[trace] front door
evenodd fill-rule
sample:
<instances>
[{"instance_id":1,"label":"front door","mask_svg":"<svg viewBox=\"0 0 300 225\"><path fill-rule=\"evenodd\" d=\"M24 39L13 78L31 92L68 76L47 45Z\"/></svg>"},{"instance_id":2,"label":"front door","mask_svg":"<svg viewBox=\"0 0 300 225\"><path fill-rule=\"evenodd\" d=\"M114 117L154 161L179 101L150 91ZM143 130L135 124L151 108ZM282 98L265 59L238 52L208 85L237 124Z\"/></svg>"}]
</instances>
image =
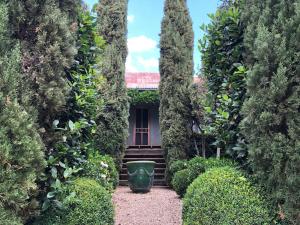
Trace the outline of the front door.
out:
<instances>
[{"instance_id":1,"label":"front door","mask_svg":"<svg viewBox=\"0 0 300 225\"><path fill-rule=\"evenodd\" d=\"M149 145L150 141L149 117L149 109L137 108L136 111L135 135L134 136L135 140L134 141L135 145Z\"/></svg>"}]
</instances>

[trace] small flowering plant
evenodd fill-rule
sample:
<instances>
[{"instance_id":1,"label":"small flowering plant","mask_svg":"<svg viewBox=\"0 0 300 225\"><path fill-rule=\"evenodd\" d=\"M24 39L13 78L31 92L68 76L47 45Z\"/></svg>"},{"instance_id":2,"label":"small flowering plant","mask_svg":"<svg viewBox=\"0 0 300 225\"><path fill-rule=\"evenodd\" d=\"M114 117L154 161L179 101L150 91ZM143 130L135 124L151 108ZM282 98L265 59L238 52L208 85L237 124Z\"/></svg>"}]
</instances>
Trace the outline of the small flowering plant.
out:
<instances>
[{"instance_id":1,"label":"small flowering plant","mask_svg":"<svg viewBox=\"0 0 300 225\"><path fill-rule=\"evenodd\" d=\"M98 182L108 190L113 190L116 186L118 183L118 173L115 166L113 159L109 156L107 155L93 154L95 155L90 155L85 165L84 172L85 170L84 175L91 178L95 179Z\"/></svg>"}]
</instances>

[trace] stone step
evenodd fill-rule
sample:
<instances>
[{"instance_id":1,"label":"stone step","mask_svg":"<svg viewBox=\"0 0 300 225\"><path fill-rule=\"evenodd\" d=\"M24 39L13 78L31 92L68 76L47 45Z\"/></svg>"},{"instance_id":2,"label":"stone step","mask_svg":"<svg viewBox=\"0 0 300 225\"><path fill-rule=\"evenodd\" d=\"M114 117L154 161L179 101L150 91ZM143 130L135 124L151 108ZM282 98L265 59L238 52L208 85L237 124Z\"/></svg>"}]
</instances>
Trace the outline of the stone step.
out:
<instances>
[{"instance_id":1,"label":"stone step","mask_svg":"<svg viewBox=\"0 0 300 225\"><path fill-rule=\"evenodd\" d=\"M152 152L148 153L150 152L142 152L138 153L127 153L124 157L124 159L131 158L141 158L139 157L144 158L142 157L147 158L164 158L164 155L159 153Z\"/></svg>"},{"instance_id":2,"label":"stone step","mask_svg":"<svg viewBox=\"0 0 300 225\"><path fill-rule=\"evenodd\" d=\"M165 168L154 168L155 173L164 173L165 172ZM121 169L121 174L123 174L127 173L127 169L128 168L124 167Z\"/></svg>"},{"instance_id":3,"label":"stone step","mask_svg":"<svg viewBox=\"0 0 300 225\"><path fill-rule=\"evenodd\" d=\"M165 174L163 173L157 173L155 174L154 175L154 179L164 179L165 178ZM127 173L125 174L120 174L119 179L122 180L128 180L128 174Z\"/></svg>"},{"instance_id":4,"label":"stone step","mask_svg":"<svg viewBox=\"0 0 300 225\"><path fill-rule=\"evenodd\" d=\"M128 146L127 149L161 149L161 146L156 146L152 145L154 146L144 145L138 145L136 146Z\"/></svg>"},{"instance_id":5,"label":"stone step","mask_svg":"<svg viewBox=\"0 0 300 225\"><path fill-rule=\"evenodd\" d=\"M157 163L155 164L155 168L166 168L166 163L164 162L162 163ZM123 162L122 164L122 168L126 168L127 170L127 166L126 163Z\"/></svg>"},{"instance_id":6,"label":"stone step","mask_svg":"<svg viewBox=\"0 0 300 225\"><path fill-rule=\"evenodd\" d=\"M153 186L165 186L163 187L167 186L166 183L165 179L154 179L153 184ZM119 180L119 185L122 186L128 186L128 180Z\"/></svg>"},{"instance_id":7,"label":"stone step","mask_svg":"<svg viewBox=\"0 0 300 225\"><path fill-rule=\"evenodd\" d=\"M151 155L152 154L157 154L164 155L164 151L161 149L142 149L144 150L138 149L135 149L131 150L127 150L125 151L125 155L141 154L147 155L147 154Z\"/></svg>"},{"instance_id":8,"label":"stone step","mask_svg":"<svg viewBox=\"0 0 300 225\"><path fill-rule=\"evenodd\" d=\"M155 161L157 163L164 163L165 161L165 159L163 158L144 158L140 157L138 158L125 158L123 159L123 163L129 162L132 161Z\"/></svg>"}]
</instances>

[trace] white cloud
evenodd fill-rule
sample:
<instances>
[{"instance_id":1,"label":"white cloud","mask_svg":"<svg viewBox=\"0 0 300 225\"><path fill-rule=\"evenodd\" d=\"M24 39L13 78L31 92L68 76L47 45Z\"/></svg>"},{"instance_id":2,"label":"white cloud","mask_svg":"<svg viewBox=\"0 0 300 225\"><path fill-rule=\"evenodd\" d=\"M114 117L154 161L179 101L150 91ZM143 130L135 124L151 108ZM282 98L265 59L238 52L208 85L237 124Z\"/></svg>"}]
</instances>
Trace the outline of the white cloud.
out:
<instances>
[{"instance_id":1,"label":"white cloud","mask_svg":"<svg viewBox=\"0 0 300 225\"><path fill-rule=\"evenodd\" d=\"M132 57L130 54L128 54L125 67L126 68L126 72L136 72L138 71L133 62Z\"/></svg>"},{"instance_id":2,"label":"white cloud","mask_svg":"<svg viewBox=\"0 0 300 225\"><path fill-rule=\"evenodd\" d=\"M135 17L134 15L128 15L127 18L128 22L131 23L134 21Z\"/></svg>"},{"instance_id":3,"label":"white cloud","mask_svg":"<svg viewBox=\"0 0 300 225\"><path fill-rule=\"evenodd\" d=\"M156 48L157 46L157 42L154 40L143 35L140 36L129 38L127 43L129 52L147 52L152 50Z\"/></svg>"},{"instance_id":4,"label":"white cloud","mask_svg":"<svg viewBox=\"0 0 300 225\"><path fill-rule=\"evenodd\" d=\"M152 58L146 59L142 57L138 57L137 61L143 68L144 71L158 71L159 62L157 58Z\"/></svg>"}]
</instances>

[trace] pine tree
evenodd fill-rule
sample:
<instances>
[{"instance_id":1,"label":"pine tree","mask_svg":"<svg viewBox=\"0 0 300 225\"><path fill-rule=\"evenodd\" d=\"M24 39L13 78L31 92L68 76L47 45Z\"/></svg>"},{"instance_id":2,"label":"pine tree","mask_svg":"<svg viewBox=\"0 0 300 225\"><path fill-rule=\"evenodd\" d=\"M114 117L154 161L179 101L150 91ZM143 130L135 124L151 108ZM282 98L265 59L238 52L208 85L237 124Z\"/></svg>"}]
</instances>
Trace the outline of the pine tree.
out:
<instances>
[{"instance_id":1,"label":"pine tree","mask_svg":"<svg viewBox=\"0 0 300 225\"><path fill-rule=\"evenodd\" d=\"M299 65L300 47L300 5L298 0L272 0L265 1L253 0L247 1L243 14L243 19L247 26L245 37L245 44L247 48L248 63L250 68L248 83L248 98L243 107L243 113L245 117L243 124L243 132L249 144L249 161L254 174L274 199L274 206L279 205L281 218L284 216L295 224L300 223L300 194L299 190L300 184L300 115L300 69Z\"/></svg>"},{"instance_id":2,"label":"pine tree","mask_svg":"<svg viewBox=\"0 0 300 225\"><path fill-rule=\"evenodd\" d=\"M70 26L69 15L59 9L59 3L63 4L66 1L46 0L45 1L31 0L21 1L19 0L8 1L10 12L10 21L15 38L20 39L22 55L22 63L23 81L30 93L31 98L28 100L31 105L33 102L37 109L38 121L43 139L49 148L52 146L54 135L51 129L52 123L55 119L58 113L64 110L69 89L66 79L65 69L70 67L74 60L74 55L76 54L75 41L75 36L76 26Z\"/></svg>"},{"instance_id":3,"label":"pine tree","mask_svg":"<svg viewBox=\"0 0 300 225\"><path fill-rule=\"evenodd\" d=\"M160 70L161 80L159 89L160 93L160 125L162 140L162 146L166 153L168 166L174 160L186 158L190 147L191 127L191 103L189 97L189 88L192 82L193 70L193 37L192 22L188 12L187 5L185 0L166 0L164 8L164 16L161 27L160 52Z\"/></svg>"},{"instance_id":4,"label":"pine tree","mask_svg":"<svg viewBox=\"0 0 300 225\"><path fill-rule=\"evenodd\" d=\"M104 96L104 110L99 115L97 123L98 125L96 139L98 149L114 156L119 164L126 147L126 141L128 134L128 127L129 105L125 82L125 65L127 54L127 10L128 0L101 0L98 6L98 29L99 33L106 42L107 45L104 51L103 62L101 66L102 72L107 82L107 89L103 92Z\"/></svg>"},{"instance_id":5,"label":"pine tree","mask_svg":"<svg viewBox=\"0 0 300 225\"><path fill-rule=\"evenodd\" d=\"M23 94L20 88L20 80L21 76L20 71L21 67L20 58L21 53L18 44L10 40L8 29L8 10L5 4L0 3L0 125L0 197L0 212L1 224L7 225L20 223L18 217L22 217L25 220L35 209L36 205L36 201L31 198L31 194L37 189L36 180L41 174L45 166L44 156L43 152L44 146L40 137L37 131L37 127L32 115L28 114L18 100Z\"/></svg>"}]
</instances>

